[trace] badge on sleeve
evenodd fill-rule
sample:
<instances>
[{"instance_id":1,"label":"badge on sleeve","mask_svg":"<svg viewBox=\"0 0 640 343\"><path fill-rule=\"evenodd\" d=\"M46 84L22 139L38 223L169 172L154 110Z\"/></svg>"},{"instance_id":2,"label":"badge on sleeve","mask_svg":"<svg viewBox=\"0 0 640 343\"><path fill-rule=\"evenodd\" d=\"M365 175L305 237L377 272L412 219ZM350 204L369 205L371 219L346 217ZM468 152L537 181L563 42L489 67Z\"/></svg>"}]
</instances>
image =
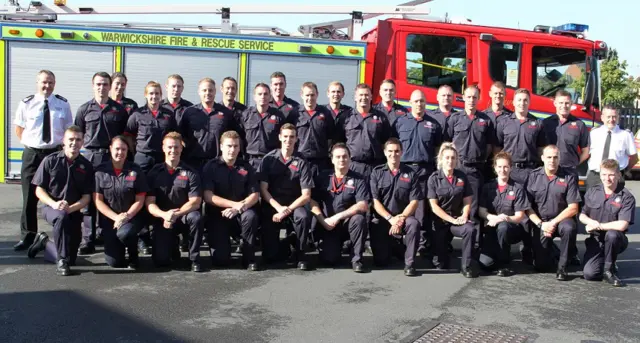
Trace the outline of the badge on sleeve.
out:
<instances>
[{"instance_id":1,"label":"badge on sleeve","mask_svg":"<svg viewBox=\"0 0 640 343\"><path fill-rule=\"evenodd\" d=\"M276 122L276 117L275 115L271 115L271 116L268 120L269 123L276 123L277 121Z\"/></svg>"},{"instance_id":2,"label":"badge on sleeve","mask_svg":"<svg viewBox=\"0 0 640 343\"><path fill-rule=\"evenodd\" d=\"M614 202L612 202L612 206L613 205L617 207L621 207L622 206L621 201L622 200L619 196L614 199Z\"/></svg>"},{"instance_id":3,"label":"badge on sleeve","mask_svg":"<svg viewBox=\"0 0 640 343\"><path fill-rule=\"evenodd\" d=\"M464 180L460 179L458 179L456 185L457 186L464 186Z\"/></svg>"},{"instance_id":4,"label":"badge on sleeve","mask_svg":"<svg viewBox=\"0 0 640 343\"><path fill-rule=\"evenodd\" d=\"M406 182L410 182L409 174L405 173L401 175L400 180Z\"/></svg>"},{"instance_id":5,"label":"badge on sleeve","mask_svg":"<svg viewBox=\"0 0 640 343\"><path fill-rule=\"evenodd\" d=\"M350 179L346 182L345 187L347 188L351 188L351 189L355 188L354 185L354 180L352 179Z\"/></svg>"},{"instance_id":6,"label":"badge on sleeve","mask_svg":"<svg viewBox=\"0 0 640 343\"><path fill-rule=\"evenodd\" d=\"M241 167L241 168L238 169L238 174L242 176L246 176L248 174L247 170Z\"/></svg>"},{"instance_id":7,"label":"badge on sleeve","mask_svg":"<svg viewBox=\"0 0 640 343\"><path fill-rule=\"evenodd\" d=\"M131 171L125 178L126 181L135 181L137 176L137 175L135 171Z\"/></svg>"},{"instance_id":8,"label":"badge on sleeve","mask_svg":"<svg viewBox=\"0 0 640 343\"><path fill-rule=\"evenodd\" d=\"M506 197L507 200L515 200L515 192L513 191L509 191L509 192Z\"/></svg>"},{"instance_id":9,"label":"badge on sleeve","mask_svg":"<svg viewBox=\"0 0 640 343\"><path fill-rule=\"evenodd\" d=\"M188 180L187 171L183 170L184 171L181 171L177 178L177 179L182 180Z\"/></svg>"},{"instance_id":10,"label":"badge on sleeve","mask_svg":"<svg viewBox=\"0 0 640 343\"><path fill-rule=\"evenodd\" d=\"M298 167L298 162L297 160L293 160L290 165L289 168L294 171L298 171L299 170Z\"/></svg>"}]
</instances>

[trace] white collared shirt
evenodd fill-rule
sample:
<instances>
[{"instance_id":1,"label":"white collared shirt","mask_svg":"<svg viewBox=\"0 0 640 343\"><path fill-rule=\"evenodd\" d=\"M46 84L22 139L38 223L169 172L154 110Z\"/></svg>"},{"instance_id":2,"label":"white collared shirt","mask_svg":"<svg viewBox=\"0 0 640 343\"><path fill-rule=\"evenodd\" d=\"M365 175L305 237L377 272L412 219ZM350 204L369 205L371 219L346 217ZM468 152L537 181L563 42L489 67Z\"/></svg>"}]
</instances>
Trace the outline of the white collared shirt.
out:
<instances>
[{"instance_id":1,"label":"white collared shirt","mask_svg":"<svg viewBox=\"0 0 640 343\"><path fill-rule=\"evenodd\" d=\"M21 141L23 145L33 148L52 148L61 145L63 140L64 132L73 122L72 112L69 103L62 97L52 94L47 99L50 112L51 134L51 142L45 143L42 136L44 113L43 115L44 99L44 95L38 94L26 98L21 101L16 111L14 122L15 125L24 128Z\"/></svg>"},{"instance_id":2,"label":"white collared shirt","mask_svg":"<svg viewBox=\"0 0 640 343\"><path fill-rule=\"evenodd\" d=\"M612 130L610 148L608 158L611 159L615 159L619 164L621 170L627 168L629 161L629 157L637 153L635 144L635 140L631 132L621 129L617 126ZM588 161L588 169L594 171L599 172L604 148L607 136L609 131L605 124L599 127L590 131L590 157Z\"/></svg>"}]
</instances>

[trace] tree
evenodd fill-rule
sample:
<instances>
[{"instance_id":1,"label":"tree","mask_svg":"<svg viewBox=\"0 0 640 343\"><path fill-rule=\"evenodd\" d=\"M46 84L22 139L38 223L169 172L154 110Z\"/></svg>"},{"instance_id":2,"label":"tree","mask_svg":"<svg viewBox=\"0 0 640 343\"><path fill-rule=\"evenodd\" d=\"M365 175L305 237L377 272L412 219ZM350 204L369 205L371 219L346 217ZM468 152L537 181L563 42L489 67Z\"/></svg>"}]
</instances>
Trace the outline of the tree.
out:
<instances>
[{"instance_id":1,"label":"tree","mask_svg":"<svg viewBox=\"0 0 640 343\"><path fill-rule=\"evenodd\" d=\"M601 82L603 103L607 104L609 103L624 106L632 105L638 94L640 87L640 82L631 78L627 71L628 64L626 60L620 61L617 51L615 49L611 49L608 54L607 58L601 63Z\"/></svg>"}]
</instances>

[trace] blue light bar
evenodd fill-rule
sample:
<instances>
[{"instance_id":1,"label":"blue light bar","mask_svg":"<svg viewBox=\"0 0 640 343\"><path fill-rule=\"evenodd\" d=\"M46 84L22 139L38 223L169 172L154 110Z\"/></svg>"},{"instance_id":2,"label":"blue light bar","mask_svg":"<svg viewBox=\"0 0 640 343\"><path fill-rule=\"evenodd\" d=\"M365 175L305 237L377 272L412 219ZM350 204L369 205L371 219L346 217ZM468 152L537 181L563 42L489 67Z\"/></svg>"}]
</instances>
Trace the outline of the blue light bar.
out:
<instances>
[{"instance_id":1,"label":"blue light bar","mask_svg":"<svg viewBox=\"0 0 640 343\"><path fill-rule=\"evenodd\" d=\"M556 26L552 29L559 31L572 32L578 32L580 33L585 32L589 30L589 26L587 25L581 24L570 23L562 25L558 26Z\"/></svg>"}]
</instances>

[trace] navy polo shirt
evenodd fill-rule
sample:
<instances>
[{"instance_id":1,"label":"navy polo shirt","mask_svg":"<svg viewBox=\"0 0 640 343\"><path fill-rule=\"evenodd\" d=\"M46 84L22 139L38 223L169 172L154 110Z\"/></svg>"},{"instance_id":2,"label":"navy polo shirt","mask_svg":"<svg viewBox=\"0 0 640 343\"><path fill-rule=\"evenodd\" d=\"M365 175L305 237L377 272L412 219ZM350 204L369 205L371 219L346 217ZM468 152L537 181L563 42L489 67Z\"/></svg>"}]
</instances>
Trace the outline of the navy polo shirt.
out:
<instances>
[{"instance_id":1,"label":"navy polo shirt","mask_svg":"<svg viewBox=\"0 0 640 343\"><path fill-rule=\"evenodd\" d=\"M555 176L547 177L543 166L532 171L528 178L527 185L527 192L532 203L532 207L538 215L544 222L553 219L571 204L575 204L580 203L581 199L578 187L578 181L574 175L567 173L560 167Z\"/></svg>"},{"instance_id":2,"label":"navy polo shirt","mask_svg":"<svg viewBox=\"0 0 640 343\"><path fill-rule=\"evenodd\" d=\"M427 199L437 199L439 207L451 216L456 217L461 216L464 204L463 199L469 196L473 196L473 191L470 184L467 179L466 175L461 170L454 170L451 183L442 170L438 170L429 177L427 184Z\"/></svg>"},{"instance_id":3,"label":"navy polo shirt","mask_svg":"<svg viewBox=\"0 0 640 343\"><path fill-rule=\"evenodd\" d=\"M410 114L405 107L394 102L391 107L387 107L382 103L374 104L373 108L385 114L388 120L391 127L393 127L397 120L400 118Z\"/></svg>"},{"instance_id":4,"label":"navy polo shirt","mask_svg":"<svg viewBox=\"0 0 640 343\"><path fill-rule=\"evenodd\" d=\"M312 111L308 111L303 108L298 108L289 114L289 121L296 126L298 140L297 145L297 151L306 159L327 158L329 155L329 141L334 139L335 132L335 126L333 117L330 111L322 106L318 106Z\"/></svg>"},{"instance_id":5,"label":"navy polo shirt","mask_svg":"<svg viewBox=\"0 0 640 343\"><path fill-rule=\"evenodd\" d=\"M290 204L302 195L302 189L314 189L314 183L310 167L304 159L299 154L295 153L292 157L285 161L282 156L281 149L276 149L265 156L261 162L258 172L260 181L268 183L268 188L269 192L276 201L281 204Z\"/></svg>"},{"instance_id":6,"label":"navy polo shirt","mask_svg":"<svg viewBox=\"0 0 640 343\"><path fill-rule=\"evenodd\" d=\"M47 155L39 166L32 180L33 185L41 187L48 193L50 197L56 201L65 200L70 204L78 202L83 196L92 194L94 187L94 169L92 165L84 156L80 155L70 163L69 162L63 151Z\"/></svg>"},{"instance_id":7,"label":"navy polo shirt","mask_svg":"<svg viewBox=\"0 0 640 343\"><path fill-rule=\"evenodd\" d=\"M148 154L162 154L162 140L166 134L177 129L177 124L173 112L163 107L159 107L158 111L154 114L147 105L134 111L128 120L125 134L136 138L136 152Z\"/></svg>"},{"instance_id":8,"label":"navy polo shirt","mask_svg":"<svg viewBox=\"0 0 640 343\"><path fill-rule=\"evenodd\" d=\"M355 109L345 122L345 132L346 144L352 155L352 160L364 163L383 163L385 160L383 149L384 144L391 135L391 130L389 122L385 114L373 109L363 115Z\"/></svg>"},{"instance_id":9,"label":"navy polo shirt","mask_svg":"<svg viewBox=\"0 0 640 343\"><path fill-rule=\"evenodd\" d=\"M369 186L363 178L359 176L354 172L350 171L341 179L335 178L335 171L331 170L325 170L318 175L315 179L315 186L312 192L312 197L320 206L326 218L346 210L357 203L363 201L369 201L370 197Z\"/></svg>"},{"instance_id":10,"label":"navy polo shirt","mask_svg":"<svg viewBox=\"0 0 640 343\"><path fill-rule=\"evenodd\" d=\"M485 162L488 158L488 145L494 144L495 130L491 121L487 115L480 111L476 111L472 120L465 112L456 112L449 117L447 124L447 134L452 140L458 152L461 161L472 163L480 163Z\"/></svg>"},{"instance_id":11,"label":"navy polo shirt","mask_svg":"<svg viewBox=\"0 0 640 343\"><path fill-rule=\"evenodd\" d=\"M586 191L584 205L582 209L582 213L588 216L588 217L601 223L607 223L620 220L627 221L630 225L634 224L636 203L635 205L635 198L631 192L626 188L620 187L613 193L607 197L604 192L604 186L600 183Z\"/></svg>"},{"instance_id":12,"label":"navy polo shirt","mask_svg":"<svg viewBox=\"0 0 640 343\"><path fill-rule=\"evenodd\" d=\"M242 113L239 122L241 133L246 145L245 152L250 155L258 155L262 156L267 154L273 150L278 148L280 143L278 138L281 126L285 124L285 117L279 110L273 107L268 107L266 112L261 115L255 107L251 106Z\"/></svg>"},{"instance_id":13,"label":"navy polo shirt","mask_svg":"<svg viewBox=\"0 0 640 343\"><path fill-rule=\"evenodd\" d=\"M175 108L167 99L163 99L161 103L161 107L165 108L170 111L174 113L174 117L179 126L182 119L184 113L187 108L193 106L193 103L185 99L181 98L175 106Z\"/></svg>"},{"instance_id":14,"label":"navy polo shirt","mask_svg":"<svg viewBox=\"0 0 640 343\"><path fill-rule=\"evenodd\" d=\"M422 162L431 163L435 163L437 156L436 148L442 144L442 128L436 120L424 114L421 118L417 118L411 114L398 118L394 127L395 133L402 144L403 152L401 157L401 161L407 163L417 163Z\"/></svg>"},{"instance_id":15,"label":"navy polo shirt","mask_svg":"<svg viewBox=\"0 0 640 343\"><path fill-rule=\"evenodd\" d=\"M182 162L172 171L169 171L165 163L156 164L149 172L147 176L149 187L148 196L152 196L156 198L156 203L159 208L164 211L181 208L192 197L202 197L202 192L200 176L191 168Z\"/></svg>"},{"instance_id":16,"label":"navy polo shirt","mask_svg":"<svg viewBox=\"0 0 640 343\"><path fill-rule=\"evenodd\" d=\"M326 107L328 111L332 114L334 120L335 128L335 134L334 136L337 142L345 142L345 136L344 129L347 118L352 114L353 108L349 106L341 104L338 110L332 110L330 105L328 104L323 107Z\"/></svg>"},{"instance_id":17,"label":"navy polo shirt","mask_svg":"<svg viewBox=\"0 0 640 343\"><path fill-rule=\"evenodd\" d=\"M289 98L285 95L282 102L281 103L277 103L272 99L270 102L271 107L272 107L280 111L283 115L285 119L289 122L289 117L291 113L297 111L297 110L300 106L300 104L296 101L290 98Z\"/></svg>"},{"instance_id":18,"label":"navy polo shirt","mask_svg":"<svg viewBox=\"0 0 640 343\"><path fill-rule=\"evenodd\" d=\"M243 200L253 193L259 192L259 184L256 171L247 161L237 158L233 166L228 166L221 156L208 162L203 169L203 180L204 190L213 192L213 194L228 200L238 202Z\"/></svg>"},{"instance_id":19,"label":"navy polo shirt","mask_svg":"<svg viewBox=\"0 0 640 343\"><path fill-rule=\"evenodd\" d=\"M543 130L546 136L546 143L555 145L559 148L560 166L572 168L576 168L579 164L580 160L580 150L589 147L590 141L590 137L589 132L584 122L570 114L565 122L561 124L559 116L553 115L543 120Z\"/></svg>"},{"instance_id":20,"label":"navy polo shirt","mask_svg":"<svg viewBox=\"0 0 640 343\"><path fill-rule=\"evenodd\" d=\"M497 179L494 179L483 185L479 201L479 206L486 209L491 214L504 214L512 217L518 211L525 211L531 208L526 192L523 187L512 180L508 181L506 186L502 192L499 189Z\"/></svg>"},{"instance_id":21,"label":"navy polo shirt","mask_svg":"<svg viewBox=\"0 0 640 343\"><path fill-rule=\"evenodd\" d=\"M546 146L546 138L543 129L543 121L528 113L526 119L522 122L516 118L516 114L512 114L498 121L497 136L497 145L507 152L510 153L514 163L540 162L540 157L537 149Z\"/></svg>"},{"instance_id":22,"label":"navy polo shirt","mask_svg":"<svg viewBox=\"0 0 640 343\"><path fill-rule=\"evenodd\" d=\"M214 103L212 109L206 109L201 102L185 110L180 125L180 129L185 137L186 149L183 158L188 161L199 160L205 160L215 158L220 154L220 138L224 132L235 129L235 121L233 117L233 112L222 105L218 103Z\"/></svg>"},{"instance_id":23,"label":"navy polo shirt","mask_svg":"<svg viewBox=\"0 0 640 343\"><path fill-rule=\"evenodd\" d=\"M87 149L108 149L111 139L116 136L124 134L129 115L123 106L111 99L108 99L107 103L103 106L98 103L94 98L79 107L76 113L75 124L80 127L84 134L84 142L83 147Z\"/></svg>"},{"instance_id":24,"label":"navy polo shirt","mask_svg":"<svg viewBox=\"0 0 640 343\"><path fill-rule=\"evenodd\" d=\"M402 213L412 200L421 200L424 196L421 189L418 184L418 175L409 167L401 163L398 171L394 174L386 163L374 168L370 177L370 190L372 194L372 198L381 202L390 214L394 216ZM380 217L374 210L374 216L380 219Z\"/></svg>"},{"instance_id":25,"label":"navy polo shirt","mask_svg":"<svg viewBox=\"0 0 640 343\"><path fill-rule=\"evenodd\" d=\"M119 213L126 212L135 202L136 195L141 194L146 194L149 190L145 174L137 165L128 161L124 164L120 173L116 174L111 160L102 164L96 168L95 177L95 193L102 194L105 202L114 212Z\"/></svg>"}]
</instances>

